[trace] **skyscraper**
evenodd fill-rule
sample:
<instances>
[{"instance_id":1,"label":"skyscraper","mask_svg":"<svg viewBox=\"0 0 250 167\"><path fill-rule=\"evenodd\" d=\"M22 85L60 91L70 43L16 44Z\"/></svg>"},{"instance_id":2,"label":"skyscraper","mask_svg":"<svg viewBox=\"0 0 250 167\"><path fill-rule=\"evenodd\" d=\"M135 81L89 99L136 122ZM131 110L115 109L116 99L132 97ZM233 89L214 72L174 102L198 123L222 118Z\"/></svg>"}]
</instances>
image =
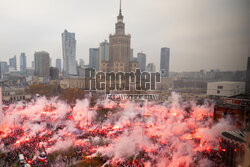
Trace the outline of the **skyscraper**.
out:
<instances>
[{"instance_id":1,"label":"skyscraper","mask_svg":"<svg viewBox=\"0 0 250 167\"><path fill-rule=\"evenodd\" d=\"M99 68L99 49L97 48L90 48L89 51L89 67L92 68L96 69L98 72Z\"/></svg>"},{"instance_id":2,"label":"skyscraper","mask_svg":"<svg viewBox=\"0 0 250 167\"><path fill-rule=\"evenodd\" d=\"M145 54L141 52L142 53L139 53L137 54L138 68L142 70L140 71L145 71L146 69L146 54Z\"/></svg>"},{"instance_id":3,"label":"skyscraper","mask_svg":"<svg viewBox=\"0 0 250 167\"><path fill-rule=\"evenodd\" d=\"M250 92L250 57L248 57L247 67L246 76L245 92L247 94L249 94Z\"/></svg>"},{"instance_id":4,"label":"skyscraper","mask_svg":"<svg viewBox=\"0 0 250 167\"><path fill-rule=\"evenodd\" d=\"M116 71L114 72L121 71L125 72L128 71L134 71L137 66L137 62L130 61L130 43L131 37L128 33L128 35L125 34L125 24L123 21L123 17L121 7L121 1L120 3L120 7L119 14L117 17L117 22L115 28L115 34L109 36L109 61L103 61L101 66L103 71Z\"/></svg>"},{"instance_id":5,"label":"skyscraper","mask_svg":"<svg viewBox=\"0 0 250 167\"><path fill-rule=\"evenodd\" d=\"M20 71L21 73L25 73L26 71L26 57L25 53L21 53L20 58Z\"/></svg>"},{"instance_id":6,"label":"skyscraper","mask_svg":"<svg viewBox=\"0 0 250 167\"><path fill-rule=\"evenodd\" d=\"M63 70L64 76L68 76L77 75L77 71L76 54L76 46L75 33L71 33L66 30L62 33L62 42L63 60Z\"/></svg>"},{"instance_id":7,"label":"skyscraper","mask_svg":"<svg viewBox=\"0 0 250 167\"><path fill-rule=\"evenodd\" d=\"M0 78L1 78L3 74L7 73L9 71L8 68L8 63L6 62L0 62Z\"/></svg>"},{"instance_id":8,"label":"skyscraper","mask_svg":"<svg viewBox=\"0 0 250 167\"><path fill-rule=\"evenodd\" d=\"M147 66L146 70L148 71L146 72L152 72L152 73L156 72L156 67L154 63L149 63Z\"/></svg>"},{"instance_id":9,"label":"skyscraper","mask_svg":"<svg viewBox=\"0 0 250 167\"><path fill-rule=\"evenodd\" d=\"M62 72L61 63L61 59L56 59L56 68L58 68L59 72Z\"/></svg>"},{"instance_id":10,"label":"skyscraper","mask_svg":"<svg viewBox=\"0 0 250 167\"><path fill-rule=\"evenodd\" d=\"M160 66L160 70L164 70L164 74L161 76L165 77L168 77L169 75L169 67L170 53L170 49L165 47L163 48L161 48L161 53Z\"/></svg>"},{"instance_id":11,"label":"skyscraper","mask_svg":"<svg viewBox=\"0 0 250 167\"><path fill-rule=\"evenodd\" d=\"M100 59L99 64L99 69L101 69L101 62L105 61L109 61L109 44L107 40L103 41L105 42L100 43L99 50L99 61Z\"/></svg>"},{"instance_id":12,"label":"skyscraper","mask_svg":"<svg viewBox=\"0 0 250 167\"><path fill-rule=\"evenodd\" d=\"M14 56L14 57L9 59L9 67L12 69L16 70L17 68L16 56Z\"/></svg>"},{"instance_id":13,"label":"skyscraper","mask_svg":"<svg viewBox=\"0 0 250 167\"><path fill-rule=\"evenodd\" d=\"M133 56L134 50L132 49L130 49L130 61L133 61Z\"/></svg>"},{"instance_id":14,"label":"skyscraper","mask_svg":"<svg viewBox=\"0 0 250 167\"><path fill-rule=\"evenodd\" d=\"M55 67L50 67L49 70L50 74L50 78L51 80L55 80L58 79L59 75L59 69Z\"/></svg>"},{"instance_id":15,"label":"skyscraper","mask_svg":"<svg viewBox=\"0 0 250 167\"><path fill-rule=\"evenodd\" d=\"M79 66L82 67L84 66L84 61L85 60L81 59L79 61Z\"/></svg>"},{"instance_id":16,"label":"skyscraper","mask_svg":"<svg viewBox=\"0 0 250 167\"><path fill-rule=\"evenodd\" d=\"M49 54L50 53L43 51L39 52L35 52L34 56L35 62L35 75L39 77L49 77L50 72L49 69L49 63L50 59Z\"/></svg>"},{"instance_id":17,"label":"skyscraper","mask_svg":"<svg viewBox=\"0 0 250 167\"><path fill-rule=\"evenodd\" d=\"M34 70L35 66L35 61L32 61L32 67Z\"/></svg>"},{"instance_id":18,"label":"skyscraper","mask_svg":"<svg viewBox=\"0 0 250 167\"><path fill-rule=\"evenodd\" d=\"M52 58L50 56L49 62L49 66L52 67Z\"/></svg>"}]
</instances>

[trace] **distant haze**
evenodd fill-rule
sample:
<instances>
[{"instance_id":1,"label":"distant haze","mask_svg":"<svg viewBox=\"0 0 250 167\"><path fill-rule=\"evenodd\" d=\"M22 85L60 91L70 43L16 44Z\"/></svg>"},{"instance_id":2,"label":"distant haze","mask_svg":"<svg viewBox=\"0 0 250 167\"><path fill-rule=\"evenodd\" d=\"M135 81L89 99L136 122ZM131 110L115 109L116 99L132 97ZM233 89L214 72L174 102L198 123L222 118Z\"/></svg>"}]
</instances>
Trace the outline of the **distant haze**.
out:
<instances>
[{"instance_id":1,"label":"distant haze","mask_svg":"<svg viewBox=\"0 0 250 167\"><path fill-rule=\"evenodd\" d=\"M210 70L210 69L231 70L245 70L250 45L250 0L123 0L122 9L126 26L126 33L131 34L131 46L134 50L134 56L141 51L147 54L147 63L154 62L159 70L160 52L160 47L169 47L171 52L170 63L170 71L197 71L201 69ZM119 0L0 0L0 61L7 61L11 57L17 54L17 60L19 65L19 57L21 52L26 52L28 66L31 66L31 62L34 58L34 52L44 50L49 52L54 66L56 58L62 58L61 33L66 29L70 32L76 33L77 47L77 61L81 58L88 64L88 52L89 48L98 47L100 42L108 38L110 33L114 33L115 29L115 24L119 9Z\"/></svg>"}]
</instances>

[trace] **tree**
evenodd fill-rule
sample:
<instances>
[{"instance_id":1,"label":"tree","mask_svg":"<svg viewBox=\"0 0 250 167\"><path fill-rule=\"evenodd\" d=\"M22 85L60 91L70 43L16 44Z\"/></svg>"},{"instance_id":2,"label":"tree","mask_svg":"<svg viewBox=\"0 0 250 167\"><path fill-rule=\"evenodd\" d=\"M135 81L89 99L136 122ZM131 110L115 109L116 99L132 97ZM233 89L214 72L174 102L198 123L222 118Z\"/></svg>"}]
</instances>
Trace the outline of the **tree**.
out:
<instances>
[{"instance_id":1,"label":"tree","mask_svg":"<svg viewBox=\"0 0 250 167\"><path fill-rule=\"evenodd\" d=\"M68 103L75 103L77 99L81 99L80 100L84 98L85 98L86 92L82 89L74 88L70 88L68 89L62 90L60 97L61 100L65 100Z\"/></svg>"},{"instance_id":2,"label":"tree","mask_svg":"<svg viewBox=\"0 0 250 167\"><path fill-rule=\"evenodd\" d=\"M31 85L27 90L26 88L26 92L34 96L34 95L39 94L41 96L45 96L49 98L51 97L58 96L60 94L61 90L60 86L58 85L52 85L38 84L34 84L36 85Z\"/></svg>"}]
</instances>

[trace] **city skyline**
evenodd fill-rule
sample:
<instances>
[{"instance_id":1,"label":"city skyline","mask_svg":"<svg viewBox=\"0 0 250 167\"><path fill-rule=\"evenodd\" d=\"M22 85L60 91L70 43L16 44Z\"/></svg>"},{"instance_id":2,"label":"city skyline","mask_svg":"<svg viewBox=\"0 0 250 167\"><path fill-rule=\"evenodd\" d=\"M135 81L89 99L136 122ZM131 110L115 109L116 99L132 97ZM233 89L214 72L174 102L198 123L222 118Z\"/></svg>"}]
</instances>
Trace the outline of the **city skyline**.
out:
<instances>
[{"instance_id":1,"label":"city skyline","mask_svg":"<svg viewBox=\"0 0 250 167\"><path fill-rule=\"evenodd\" d=\"M249 28L247 21L249 16L248 11L249 2L246 0L236 1L228 1L222 0L218 2L213 1L195 2L191 0L189 2L171 1L166 1L162 0L154 4L152 0L146 2L139 0L136 2L129 0L123 2L123 11L127 28L126 32L130 33L133 39L131 46L134 50L134 56L142 50L147 56L147 64L152 63L156 64L158 71L160 62L160 49L163 47L171 48L171 52L170 71L196 71L202 69L208 70L212 69L231 70L245 70L248 53L249 39L247 35ZM109 0L102 2L95 0L90 2L86 1L71 3L65 0L64 3L44 1L37 4L27 0L20 2L14 0L10 1L6 1L0 0L0 20L2 20L4 26L0 28L2 39L0 39L1 46L0 53L1 57L0 61L8 61L8 58L18 55L22 52L25 52L27 56L27 67L31 66L32 57L37 50L45 50L49 52L54 62L56 58L62 58L62 51L60 33L65 29L75 33L78 42L77 49L77 60L82 59L88 63L88 49L98 47L101 42L108 38L110 32L113 32L113 28L116 18L119 1ZM60 15L66 10L63 20ZM150 16L146 15L147 10L151 10ZM33 5L35 7L27 10L25 6L29 7ZM139 4L141 7L140 12L136 11ZM45 11L49 11L51 17L50 19ZM149 40L144 40L146 33ZM44 7L43 10L38 10L40 6ZM32 12L35 16L29 16ZM193 11L193 5L196 5ZM22 27L17 30L16 27ZM74 11L70 10L75 7Z\"/></svg>"}]
</instances>

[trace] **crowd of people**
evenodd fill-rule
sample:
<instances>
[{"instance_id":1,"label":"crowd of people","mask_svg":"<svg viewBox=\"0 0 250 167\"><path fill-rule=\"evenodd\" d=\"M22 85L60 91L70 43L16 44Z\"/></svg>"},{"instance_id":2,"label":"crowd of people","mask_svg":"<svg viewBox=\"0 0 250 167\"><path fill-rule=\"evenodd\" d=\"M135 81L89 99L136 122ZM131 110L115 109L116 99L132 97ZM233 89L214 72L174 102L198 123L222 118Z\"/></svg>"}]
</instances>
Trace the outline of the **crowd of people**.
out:
<instances>
[{"instance_id":1,"label":"crowd of people","mask_svg":"<svg viewBox=\"0 0 250 167\"><path fill-rule=\"evenodd\" d=\"M80 162L93 157L90 157L94 154L96 149L99 146L90 142L86 142L86 139L90 140L90 135L92 138L97 137L107 137L109 130L105 129L104 132L100 130L92 130L78 135L78 140L83 142L81 142L72 147L72 150L67 153L60 154L54 159L50 158L50 155L48 155L47 160L43 162L38 159L36 154L46 151L40 144L44 142L51 143L46 147L53 146L56 142L48 142L52 134L48 135L42 137L38 135L37 136L19 143L18 140L24 133L22 129L16 128L11 131L7 137L1 139L1 143L7 148L8 152L2 157L0 161L4 162L3 166L9 167L14 162L18 162L18 155L23 154L27 162L33 167L41 167L50 165L61 164L65 166L71 165L77 162ZM133 157L130 157L121 161L115 162L115 166L138 167L143 167L145 163L147 163L154 167L157 163L157 159L153 159L152 157L156 157L160 154L162 149L168 149L168 146L165 144L159 144L159 148L153 152L146 152L145 150L141 150L138 154ZM200 157L196 159L203 158L213 160L215 164L219 164L221 160L217 151L213 150L206 151L196 155ZM109 157L103 156L101 160L103 164L109 161ZM163 155L167 158L171 159L171 156L167 155ZM120 131L115 130L118 134ZM154 155L149 157L149 154ZM194 166L198 165L194 163ZM105 144L108 145L108 143Z\"/></svg>"},{"instance_id":2,"label":"crowd of people","mask_svg":"<svg viewBox=\"0 0 250 167\"><path fill-rule=\"evenodd\" d=\"M72 134L64 133L60 135L59 139L72 138L74 142L71 147L65 150L47 151L56 145L58 141L53 137L58 135L61 131L68 127L64 124L57 123L53 124L50 122L54 121L45 115L42 114L40 120L35 123L38 124L46 123L45 129L41 129L35 134L30 135L20 127L14 127L7 132L1 134L0 145L3 146L0 151L5 151L4 156L0 156L0 160L4 166L8 167L14 162L18 163L19 159L18 155L22 153L27 163L33 167L54 166L57 164L61 164L61 166L69 166L81 162L94 159L97 154L96 152L100 146L107 147L112 143L109 141L114 141L123 135L125 130L129 132L133 130L133 125L139 126L143 129L151 128L154 124L146 125L144 121L144 115L140 113L134 116L130 121L130 122L121 126L115 126L111 120L109 124L95 124L90 122L86 125L84 127L76 124L74 128L77 129ZM142 135L146 135L156 147L152 150L148 151L144 148L138 147L138 150L133 156L125 157L118 161L114 161L112 155L98 155L101 158L97 159L103 164L123 167L144 167L145 163L153 167L157 165L158 161L157 157L163 157L171 162L173 149L170 142L162 143L162 140L158 140L157 136L149 135L146 133ZM220 159L216 150L205 150L197 153L193 158L198 160L194 160L193 166L198 166L199 160L202 159L207 159L212 160L216 164L220 164ZM65 118L61 121L73 120L71 113L73 111L68 111ZM50 106L42 110L44 112L53 112L57 108L49 105ZM200 141L194 138L193 143L199 145ZM43 160L39 159L40 153L44 153ZM113 118L114 120L119 119L115 115ZM179 164L180 167L186 164ZM189 118L183 117L183 120ZM110 118L113 114L109 114ZM98 142L94 139L98 138ZM207 117L202 118L207 120Z\"/></svg>"}]
</instances>

